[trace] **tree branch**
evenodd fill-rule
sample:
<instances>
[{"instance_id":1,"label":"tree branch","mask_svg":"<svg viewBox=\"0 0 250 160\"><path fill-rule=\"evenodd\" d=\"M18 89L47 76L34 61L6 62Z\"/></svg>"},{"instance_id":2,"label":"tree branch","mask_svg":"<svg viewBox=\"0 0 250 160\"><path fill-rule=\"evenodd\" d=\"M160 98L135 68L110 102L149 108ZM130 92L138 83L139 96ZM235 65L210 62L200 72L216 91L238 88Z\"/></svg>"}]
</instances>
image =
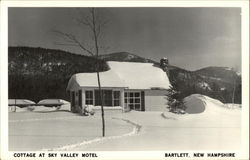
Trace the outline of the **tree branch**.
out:
<instances>
[{"instance_id":1,"label":"tree branch","mask_svg":"<svg viewBox=\"0 0 250 160\"><path fill-rule=\"evenodd\" d=\"M69 42L71 43L67 45L73 45L78 46L83 50L85 51L92 56L96 55L90 50L85 47L74 35L62 32L57 30L53 30L53 32L58 34L62 36L68 40L68 42ZM63 45L61 44L59 43L59 45Z\"/></svg>"},{"instance_id":2,"label":"tree branch","mask_svg":"<svg viewBox=\"0 0 250 160\"><path fill-rule=\"evenodd\" d=\"M87 26L92 30L93 28L92 24L90 23L92 22L90 22L88 17L85 17L83 21L83 19L76 19L76 21L80 24Z\"/></svg>"}]
</instances>

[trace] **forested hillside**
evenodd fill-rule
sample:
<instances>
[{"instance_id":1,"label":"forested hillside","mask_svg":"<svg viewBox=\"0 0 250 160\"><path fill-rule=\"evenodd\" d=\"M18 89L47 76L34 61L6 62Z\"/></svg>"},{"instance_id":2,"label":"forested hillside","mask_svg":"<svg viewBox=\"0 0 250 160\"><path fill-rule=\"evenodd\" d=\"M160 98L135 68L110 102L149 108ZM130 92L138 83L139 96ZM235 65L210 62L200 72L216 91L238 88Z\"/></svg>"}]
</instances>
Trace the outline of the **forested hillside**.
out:
<instances>
[{"instance_id":1,"label":"forested hillside","mask_svg":"<svg viewBox=\"0 0 250 160\"><path fill-rule=\"evenodd\" d=\"M191 94L197 93L201 94L206 95L219 100L223 102L224 103L241 103L241 76L236 74L236 72L232 70L228 70L227 71L225 67L211 67L205 68L201 70L195 71L189 71L176 67L171 66L170 68L169 66L169 77L172 84L177 90L181 92L181 96L184 97L188 96Z\"/></svg>"},{"instance_id":2,"label":"forested hillside","mask_svg":"<svg viewBox=\"0 0 250 160\"><path fill-rule=\"evenodd\" d=\"M97 61L95 58L86 56L73 54L65 51L48 49L41 48L21 47L9 47L8 58L9 90L9 98L21 98L33 100L37 102L38 101L45 98L60 98L68 100L68 95L66 94L66 90L67 84L71 76L76 73L85 72L96 72L96 67ZM99 71L104 71L109 69L106 63L102 60L99 61L100 64Z\"/></svg>"}]
</instances>

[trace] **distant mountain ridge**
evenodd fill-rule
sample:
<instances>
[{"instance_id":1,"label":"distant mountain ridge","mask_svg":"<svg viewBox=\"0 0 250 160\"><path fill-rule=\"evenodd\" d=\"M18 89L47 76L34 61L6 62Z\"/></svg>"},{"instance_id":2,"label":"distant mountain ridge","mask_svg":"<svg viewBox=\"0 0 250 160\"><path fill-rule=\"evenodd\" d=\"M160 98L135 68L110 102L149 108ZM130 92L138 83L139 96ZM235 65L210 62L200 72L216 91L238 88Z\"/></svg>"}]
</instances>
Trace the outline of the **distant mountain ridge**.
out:
<instances>
[{"instance_id":1,"label":"distant mountain ridge","mask_svg":"<svg viewBox=\"0 0 250 160\"><path fill-rule=\"evenodd\" d=\"M200 69L195 71L195 73L199 74L205 77L212 78L219 80L221 80L225 81L229 83L233 83L233 81L236 77L236 80L240 75L235 71L231 68L227 67L219 67L211 66L213 67L208 67Z\"/></svg>"},{"instance_id":2,"label":"distant mountain ridge","mask_svg":"<svg viewBox=\"0 0 250 160\"><path fill-rule=\"evenodd\" d=\"M117 61L132 62L136 62L151 63L158 63L154 61L149 59L144 58L128 52L114 52L116 53L112 53L98 56L100 57L100 58L106 61Z\"/></svg>"},{"instance_id":3,"label":"distant mountain ridge","mask_svg":"<svg viewBox=\"0 0 250 160\"><path fill-rule=\"evenodd\" d=\"M74 54L60 50L28 47L9 47L8 59L9 79L9 98L23 98L37 101L44 98L59 98L68 100L68 96L65 91L69 79L73 74L83 72L95 72L96 68L97 58L87 56ZM226 67L208 67L200 69L196 71L190 71L171 65L171 59L168 68L168 76L172 85L176 87L181 92L183 97L188 96L191 94L196 93L204 94L228 103L232 101L232 95L234 89L236 93L235 102L241 103L241 76L234 71ZM105 61L122 61L131 62L154 63L154 65L159 67L159 63L127 52L119 52L99 56L100 66L99 71L107 71L109 68Z\"/></svg>"}]
</instances>

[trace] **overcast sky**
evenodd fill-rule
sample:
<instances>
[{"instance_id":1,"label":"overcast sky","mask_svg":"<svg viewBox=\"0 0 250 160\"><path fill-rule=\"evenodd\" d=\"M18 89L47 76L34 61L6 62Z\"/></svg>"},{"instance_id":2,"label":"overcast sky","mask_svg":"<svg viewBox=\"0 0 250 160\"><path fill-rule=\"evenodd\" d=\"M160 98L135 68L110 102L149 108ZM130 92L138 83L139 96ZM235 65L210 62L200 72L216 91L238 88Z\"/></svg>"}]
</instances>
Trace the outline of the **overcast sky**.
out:
<instances>
[{"instance_id":1,"label":"overcast sky","mask_svg":"<svg viewBox=\"0 0 250 160\"><path fill-rule=\"evenodd\" d=\"M101 54L117 52L129 52L140 56L158 61L163 57L168 57L171 64L190 70L194 70L209 66L223 66L240 68L241 62L241 12L240 8L106 8L99 10L99 17L108 21L102 33L100 43L105 49L101 49ZM89 47L93 46L89 32L88 27L79 26L76 20L79 16L87 13L86 9L64 8L9 8L9 46L27 46L40 47L65 50L81 54L85 54L80 48L67 46L57 45L56 43L64 42L59 36L52 32L52 30L58 30L76 35L82 42L86 43Z\"/></svg>"}]
</instances>

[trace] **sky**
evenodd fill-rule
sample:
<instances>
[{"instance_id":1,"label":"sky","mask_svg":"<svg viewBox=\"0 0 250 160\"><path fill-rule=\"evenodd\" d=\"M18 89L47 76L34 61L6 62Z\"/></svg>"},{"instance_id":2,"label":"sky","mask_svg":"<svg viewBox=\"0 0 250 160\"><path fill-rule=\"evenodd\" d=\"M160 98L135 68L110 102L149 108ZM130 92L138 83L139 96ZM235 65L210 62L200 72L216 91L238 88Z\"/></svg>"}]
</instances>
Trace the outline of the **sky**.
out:
<instances>
[{"instance_id":1,"label":"sky","mask_svg":"<svg viewBox=\"0 0 250 160\"><path fill-rule=\"evenodd\" d=\"M108 22L101 29L101 34L99 43L101 47L100 54L106 54L116 52L128 52L157 61L164 57L169 59L170 64L189 70L196 70L204 67L213 66L233 67L240 71L241 61L241 12L240 8L189 8L163 7L161 8L100 8L97 10L98 20ZM93 38L88 26L79 25L77 19L85 18L88 14L88 9L84 8L9 8L8 15L8 40L9 46L22 46L41 47L55 49L59 49L79 54L87 54L78 47L65 45L57 45L60 43L66 43L65 39L52 31L56 30L75 35L81 42L89 48L93 48Z\"/></svg>"}]
</instances>

